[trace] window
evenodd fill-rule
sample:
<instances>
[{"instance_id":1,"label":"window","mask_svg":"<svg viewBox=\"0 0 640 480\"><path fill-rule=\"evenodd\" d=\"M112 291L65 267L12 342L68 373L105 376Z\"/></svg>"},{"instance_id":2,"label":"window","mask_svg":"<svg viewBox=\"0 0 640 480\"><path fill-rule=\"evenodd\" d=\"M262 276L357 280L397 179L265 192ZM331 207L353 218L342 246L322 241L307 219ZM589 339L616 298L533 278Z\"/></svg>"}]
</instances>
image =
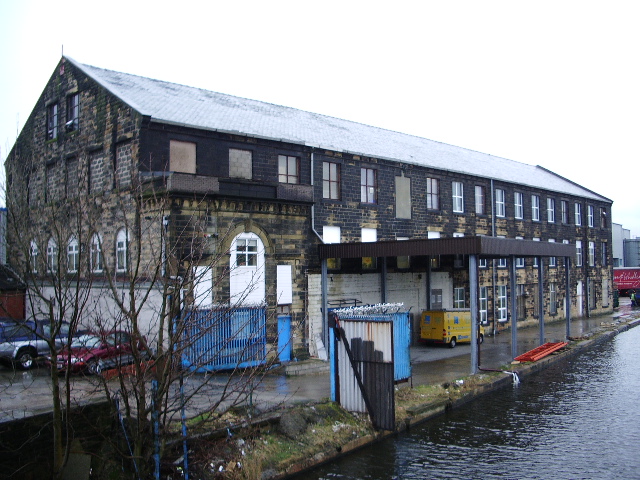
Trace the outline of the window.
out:
<instances>
[{"instance_id":1,"label":"window","mask_svg":"<svg viewBox=\"0 0 640 480\"><path fill-rule=\"evenodd\" d=\"M377 203L377 197L376 170L367 168L361 168L361 203L369 203L373 204Z\"/></svg>"},{"instance_id":2,"label":"window","mask_svg":"<svg viewBox=\"0 0 640 480\"><path fill-rule=\"evenodd\" d=\"M523 194L520 192L515 192L514 195L514 217L517 219L523 219L524 217L524 209Z\"/></svg>"},{"instance_id":3,"label":"window","mask_svg":"<svg viewBox=\"0 0 640 480\"><path fill-rule=\"evenodd\" d=\"M577 226L581 226L582 224L582 215L581 204L579 203L575 203L575 225Z\"/></svg>"},{"instance_id":4,"label":"window","mask_svg":"<svg viewBox=\"0 0 640 480\"><path fill-rule=\"evenodd\" d=\"M300 183L299 178L299 158L294 156L280 155L278 157L278 164L279 182L282 183L292 184L296 184Z\"/></svg>"},{"instance_id":5,"label":"window","mask_svg":"<svg viewBox=\"0 0 640 480\"><path fill-rule=\"evenodd\" d=\"M508 320L507 313L507 285L498 285L498 306L497 310L498 316L497 321L504 322Z\"/></svg>"},{"instance_id":6,"label":"window","mask_svg":"<svg viewBox=\"0 0 640 480\"><path fill-rule=\"evenodd\" d=\"M332 162L323 162L323 198L325 199L340 200L340 165Z\"/></svg>"},{"instance_id":7,"label":"window","mask_svg":"<svg viewBox=\"0 0 640 480\"><path fill-rule=\"evenodd\" d=\"M337 243L341 243L341 231L340 227L336 226L323 226L322 235L323 242L328 244ZM341 265L339 258L327 258L327 268L332 270L339 269Z\"/></svg>"},{"instance_id":8,"label":"window","mask_svg":"<svg viewBox=\"0 0 640 480\"><path fill-rule=\"evenodd\" d=\"M122 272L126 271L127 267L128 259L128 233L124 228L118 231L116 238L116 272Z\"/></svg>"},{"instance_id":9,"label":"window","mask_svg":"<svg viewBox=\"0 0 640 480\"><path fill-rule=\"evenodd\" d=\"M608 254L607 243L603 242L601 244L601 264L604 268L604 266L608 266Z\"/></svg>"},{"instance_id":10,"label":"window","mask_svg":"<svg viewBox=\"0 0 640 480\"><path fill-rule=\"evenodd\" d=\"M485 205L485 186L475 186L475 207L477 215L482 215L486 214Z\"/></svg>"},{"instance_id":11,"label":"window","mask_svg":"<svg viewBox=\"0 0 640 480\"><path fill-rule=\"evenodd\" d=\"M564 225L569 223L568 216L568 202L563 200L562 202L561 200L561 221Z\"/></svg>"},{"instance_id":12,"label":"window","mask_svg":"<svg viewBox=\"0 0 640 480\"><path fill-rule=\"evenodd\" d=\"M411 219L412 215L411 184L411 178L405 177L403 173L402 176L395 176L395 217L401 219Z\"/></svg>"},{"instance_id":13,"label":"window","mask_svg":"<svg viewBox=\"0 0 640 480\"><path fill-rule=\"evenodd\" d=\"M377 230L374 228L361 228L361 242L377 242ZM376 258L374 257L362 257L362 268L368 270L375 269L377 265Z\"/></svg>"},{"instance_id":14,"label":"window","mask_svg":"<svg viewBox=\"0 0 640 480\"><path fill-rule=\"evenodd\" d=\"M239 149L229 148L229 176L232 178L239 178L251 180L253 178L252 169L252 151Z\"/></svg>"},{"instance_id":15,"label":"window","mask_svg":"<svg viewBox=\"0 0 640 480\"><path fill-rule=\"evenodd\" d=\"M58 104L54 103L47 107L47 140L51 140L58 137Z\"/></svg>"},{"instance_id":16,"label":"window","mask_svg":"<svg viewBox=\"0 0 640 480\"><path fill-rule=\"evenodd\" d=\"M547 221L550 223L555 223L555 199L551 198L547 198Z\"/></svg>"},{"instance_id":17,"label":"window","mask_svg":"<svg viewBox=\"0 0 640 480\"><path fill-rule=\"evenodd\" d=\"M554 282L549 282L549 312L552 316L553 315L557 314L557 304L556 283Z\"/></svg>"},{"instance_id":18,"label":"window","mask_svg":"<svg viewBox=\"0 0 640 480\"><path fill-rule=\"evenodd\" d=\"M57 245L54 239L50 238L47 244L47 273L53 273L57 271Z\"/></svg>"},{"instance_id":19,"label":"window","mask_svg":"<svg viewBox=\"0 0 640 480\"><path fill-rule=\"evenodd\" d=\"M486 325L488 322L488 287L481 285L479 295L479 308L480 318L479 320L481 324Z\"/></svg>"},{"instance_id":20,"label":"window","mask_svg":"<svg viewBox=\"0 0 640 480\"><path fill-rule=\"evenodd\" d=\"M600 227L603 228L607 228L608 226L606 209L604 208L600 208Z\"/></svg>"},{"instance_id":21,"label":"window","mask_svg":"<svg viewBox=\"0 0 640 480\"><path fill-rule=\"evenodd\" d=\"M79 261L79 247L77 239L73 237L69 239L67 247L67 271L70 273L77 273L78 269Z\"/></svg>"},{"instance_id":22,"label":"window","mask_svg":"<svg viewBox=\"0 0 640 480\"><path fill-rule=\"evenodd\" d=\"M515 264L516 268L524 268L525 266L525 258L523 257L516 257L515 260ZM519 236L516 236L516 239L521 240L523 240L523 237Z\"/></svg>"},{"instance_id":23,"label":"window","mask_svg":"<svg viewBox=\"0 0 640 480\"><path fill-rule=\"evenodd\" d=\"M30 244L30 258L31 266L30 264L31 272L37 274L38 270L39 248L35 240L32 240Z\"/></svg>"},{"instance_id":24,"label":"window","mask_svg":"<svg viewBox=\"0 0 640 480\"><path fill-rule=\"evenodd\" d=\"M452 194L453 208L453 212L458 213L464 213L463 190L463 183L455 181L452 184Z\"/></svg>"},{"instance_id":25,"label":"window","mask_svg":"<svg viewBox=\"0 0 640 480\"><path fill-rule=\"evenodd\" d=\"M258 246L257 239L253 238L238 238L236 242L236 266L240 267L242 266L253 267L257 266L257 262Z\"/></svg>"},{"instance_id":26,"label":"window","mask_svg":"<svg viewBox=\"0 0 640 480\"><path fill-rule=\"evenodd\" d=\"M462 254L456 254L454 257L454 268L463 268L464 266L464 255ZM453 235L454 238L464 237L464 233L460 232L454 232Z\"/></svg>"},{"instance_id":27,"label":"window","mask_svg":"<svg viewBox=\"0 0 640 480\"><path fill-rule=\"evenodd\" d=\"M592 228L594 227L594 208L592 205L588 205L588 226Z\"/></svg>"},{"instance_id":28,"label":"window","mask_svg":"<svg viewBox=\"0 0 640 480\"><path fill-rule=\"evenodd\" d=\"M588 265L592 267L595 266L595 242L591 241L589 242L588 243Z\"/></svg>"},{"instance_id":29,"label":"window","mask_svg":"<svg viewBox=\"0 0 640 480\"><path fill-rule=\"evenodd\" d=\"M582 266L583 257L582 252L582 242L580 241L576 241L576 266Z\"/></svg>"},{"instance_id":30,"label":"window","mask_svg":"<svg viewBox=\"0 0 640 480\"><path fill-rule=\"evenodd\" d=\"M495 199L496 217L505 217L505 191L502 189L495 189Z\"/></svg>"},{"instance_id":31,"label":"window","mask_svg":"<svg viewBox=\"0 0 640 480\"><path fill-rule=\"evenodd\" d=\"M76 93L68 96L67 99L66 120L65 127L67 132L77 131L79 128L79 94Z\"/></svg>"},{"instance_id":32,"label":"window","mask_svg":"<svg viewBox=\"0 0 640 480\"><path fill-rule=\"evenodd\" d=\"M534 257L533 262L533 267L538 267L538 258L540 257ZM531 240L536 241L540 241L540 238L535 237Z\"/></svg>"},{"instance_id":33,"label":"window","mask_svg":"<svg viewBox=\"0 0 640 480\"><path fill-rule=\"evenodd\" d=\"M531 204L532 212L532 220L535 221L540 221L540 197L537 195L532 195L531 198L532 206Z\"/></svg>"},{"instance_id":34,"label":"window","mask_svg":"<svg viewBox=\"0 0 640 480\"><path fill-rule=\"evenodd\" d=\"M399 256L397 257L396 258L397 264L397 268L400 269L406 269L410 268L410 257L408 256ZM397 237L396 240L399 241L404 241L410 239L407 237Z\"/></svg>"},{"instance_id":35,"label":"window","mask_svg":"<svg viewBox=\"0 0 640 480\"><path fill-rule=\"evenodd\" d=\"M99 234L94 234L91 241L90 263L90 267L92 272L102 272L104 267L103 266L102 243L102 240Z\"/></svg>"},{"instance_id":36,"label":"window","mask_svg":"<svg viewBox=\"0 0 640 480\"><path fill-rule=\"evenodd\" d=\"M427 178L426 181L427 205L427 209L432 210L437 210L440 208L439 203L439 180L434 178Z\"/></svg>"},{"instance_id":37,"label":"window","mask_svg":"<svg viewBox=\"0 0 640 480\"><path fill-rule=\"evenodd\" d=\"M554 257L549 257L549 267L555 267L557 266L556 259L558 257L552 256ZM549 239L548 242L553 243L555 243L555 239Z\"/></svg>"},{"instance_id":38,"label":"window","mask_svg":"<svg viewBox=\"0 0 640 480\"><path fill-rule=\"evenodd\" d=\"M172 140L170 140L170 148L169 171L176 172L194 174L196 173L196 144L192 142L187 142Z\"/></svg>"},{"instance_id":39,"label":"window","mask_svg":"<svg viewBox=\"0 0 640 480\"><path fill-rule=\"evenodd\" d=\"M454 290L454 308L461 308L459 309L465 308L465 288L461 287L456 287Z\"/></svg>"},{"instance_id":40,"label":"window","mask_svg":"<svg viewBox=\"0 0 640 480\"><path fill-rule=\"evenodd\" d=\"M487 268L487 265L488 263L486 258L481 258L478 260L478 264L479 268Z\"/></svg>"}]
</instances>

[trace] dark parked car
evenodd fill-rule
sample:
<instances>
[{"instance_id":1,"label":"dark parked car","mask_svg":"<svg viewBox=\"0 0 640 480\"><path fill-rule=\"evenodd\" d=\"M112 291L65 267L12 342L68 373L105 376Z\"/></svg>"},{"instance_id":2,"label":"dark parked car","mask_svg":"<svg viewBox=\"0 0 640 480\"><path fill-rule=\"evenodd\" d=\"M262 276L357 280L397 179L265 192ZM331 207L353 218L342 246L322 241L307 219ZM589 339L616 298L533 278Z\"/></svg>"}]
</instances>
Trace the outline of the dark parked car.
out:
<instances>
[{"instance_id":1,"label":"dark parked car","mask_svg":"<svg viewBox=\"0 0 640 480\"><path fill-rule=\"evenodd\" d=\"M72 373L84 373L99 374L106 370L132 364L134 360L132 344L132 337L127 331L114 331L107 333L87 333L74 337L69 349L63 349L56 358L57 367L60 372L68 370ZM141 341L137 347L144 355L144 359L149 357Z\"/></svg>"},{"instance_id":2,"label":"dark parked car","mask_svg":"<svg viewBox=\"0 0 640 480\"><path fill-rule=\"evenodd\" d=\"M37 358L51 354L47 340L51 338L51 329L50 321L45 319L27 320L16 320L8 318L0 318L0 362L8 365L13 364L24 370L30 369L34 365ZM69 334L69 323L62 322L59 334L55 338L56 348L61 348L67 341Z\"/></svg>"}]
</instances>

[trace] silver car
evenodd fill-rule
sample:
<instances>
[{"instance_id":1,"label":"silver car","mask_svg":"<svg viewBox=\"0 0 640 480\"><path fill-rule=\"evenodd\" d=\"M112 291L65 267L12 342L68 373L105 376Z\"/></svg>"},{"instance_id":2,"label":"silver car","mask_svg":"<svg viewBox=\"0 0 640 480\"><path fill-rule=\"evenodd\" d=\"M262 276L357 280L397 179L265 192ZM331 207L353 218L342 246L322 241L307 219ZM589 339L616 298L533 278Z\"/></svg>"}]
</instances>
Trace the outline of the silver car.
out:
<instances>
[{"instance_id":1,"label":"silver car","mask_svg":"<svg viewBox=\"0 0 640 480\"><path fill-rule=\"evenodd\" d=\"M37 359L50 354L49 347L47 340L51 338L51 326L49 320L16 320L8 318L0 318L0 362L6 365L14 365L21 370L27 370L33 367ZM56 348L61 348L66 342L70 332L68 323L63 322L59 332L55 339Z\"/></svg>"}]
</instances>

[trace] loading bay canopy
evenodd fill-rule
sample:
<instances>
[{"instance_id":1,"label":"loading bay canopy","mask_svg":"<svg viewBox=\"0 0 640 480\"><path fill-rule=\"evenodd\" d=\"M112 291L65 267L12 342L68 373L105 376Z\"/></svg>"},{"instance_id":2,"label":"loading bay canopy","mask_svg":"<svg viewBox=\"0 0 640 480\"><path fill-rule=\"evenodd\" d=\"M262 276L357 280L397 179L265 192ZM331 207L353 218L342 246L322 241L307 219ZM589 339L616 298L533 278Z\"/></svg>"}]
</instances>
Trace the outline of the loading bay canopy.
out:
<instances>
[{"instance_id":1,"label":"loading bay canopy","mask_svg":"<svg viewBox=\"0 0 640 480\"><path fill-rule=\"evenodd\" d=\"M323 326L323 339L326 346L328 341L328 321L327 258L342 258L416 256L469 255L469 279L471 314L472 325L478 325L478 258L510 258L509 276L511 289L512 349L512 358L517 357L517 322L515 321L517 308L516 292L516 258L527 257L564 257L566 290L565 301L566 325L566 336L570 337L570 268L571 258L576 252L575 245L563 243L536 241L483 236L390 241L325 244L319 245L319 255L322 266L321 286L322 290ZM538 261L538 288L540 343L544 343L544 290L543 261ZM471 374L478 373L478 353L477 328L472 328L471 343ZM381 302L386 302L386 262L382 262L382 283ZM426 282L430 282L430 267Z\"/></svg>"}]
</instances>

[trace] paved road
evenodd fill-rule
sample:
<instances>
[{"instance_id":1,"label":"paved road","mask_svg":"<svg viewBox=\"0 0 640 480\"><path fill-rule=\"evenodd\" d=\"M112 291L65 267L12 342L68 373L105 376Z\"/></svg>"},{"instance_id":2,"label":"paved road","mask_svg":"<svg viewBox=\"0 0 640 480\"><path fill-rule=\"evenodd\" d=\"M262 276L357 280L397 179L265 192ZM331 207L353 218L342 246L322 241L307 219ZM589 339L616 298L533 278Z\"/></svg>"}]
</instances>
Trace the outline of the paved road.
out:
<instances>
[{"instance_id":1,"label":"paved road","mask_svg":"<svg viewBox=\"0 0 640 480\"><path fill-rule=\"evenodd\" d=\"M44 412L50 409L51 385L47 369L43 368L22 372L0 366L0 422ZM266 375L251 397L242 398L242 402L251 404L262 410L286 403L303 403L321 400L330 397L330 381L328 373L296 376L287 376L280 372ZM470 345L458 344L453 350L447 346L418 345L411 348L412 384L434 384L457 379L469 375L471 371ZM494 369L511 362L511 334L509 330L494 336L487 335L480 349L480 368ZM243 385L224 374L209 376L209 385L195 395L194 410L186 412L195 414L199 407L209 403L231 385L238 384L238 393L231 392L231 397L227 404L236 396L243 396ZM640 316L640 310L634 312L628 307L622 307L614 315L572 320L570 333L571 337L579 337L598 329L602 323L611 323L620 318ZM72 389L73 397L78 402L105 394L97 392L95 379L76 377L73 381ZM540 345L539 328L534 326L518 329L518 354L523 353ZM564 341L566 334L565 320L545 325L545 337L542 343ZM190 393L202 386L202 379L196 376L186 380L185 390Z\"/></svg>"}]
</instances>

